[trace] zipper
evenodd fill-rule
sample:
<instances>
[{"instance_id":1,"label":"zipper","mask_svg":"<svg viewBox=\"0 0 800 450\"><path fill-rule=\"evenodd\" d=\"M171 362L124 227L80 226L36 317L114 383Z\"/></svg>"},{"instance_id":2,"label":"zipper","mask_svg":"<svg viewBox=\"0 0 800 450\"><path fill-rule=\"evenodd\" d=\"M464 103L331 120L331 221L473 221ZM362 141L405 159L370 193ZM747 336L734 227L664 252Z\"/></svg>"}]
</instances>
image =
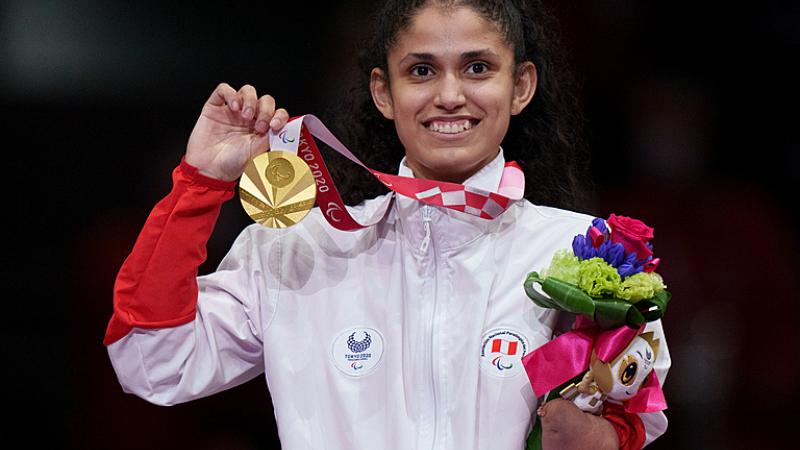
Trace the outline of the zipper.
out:
<instances>
[{"instance_id":1,"label":"zipper","mask_svg":"<svg viewBox=\"0 0 800 450\"><path fill-rule=\"evenodd\" d=\"M432 434L431 449L437 449L438 427L439 418L438 415L438 409L436 367L435 369L436 361L434 347L434 343L436 335L437 302L438 292L436 251L431 254L433 290L430 321L429 350L429 356L432 402L433 409L432 412ZM428 256L431 244L432 207L424 203L421 211L423 222L424 236L419 249L422 254Z\"/></svg>"},{"instance_id":2,"label":"zipper","mask_svg":"<svg viewBox=\"0 0 800 450\"><path fill-rule=\"evenodd\" d=\"M430 225L432 220L430 206L426 204L422 208L423 227L425 232L425 237L424 235L419 251L426 255L430 244L431 238L431 230Z\"/></svg>"}]
</instances>

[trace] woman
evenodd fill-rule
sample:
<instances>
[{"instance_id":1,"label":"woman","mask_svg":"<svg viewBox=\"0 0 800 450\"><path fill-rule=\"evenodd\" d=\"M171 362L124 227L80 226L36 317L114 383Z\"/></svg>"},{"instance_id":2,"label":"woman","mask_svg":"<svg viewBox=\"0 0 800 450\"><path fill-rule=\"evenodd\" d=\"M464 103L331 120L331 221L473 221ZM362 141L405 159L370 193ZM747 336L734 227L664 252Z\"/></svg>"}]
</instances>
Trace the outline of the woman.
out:
<instances>
[{"instance_id":1,"label":"woman","mask_svg":"<svg viewBox=\"0 0 800 450\"><path fill-rule=\"evenodd\" d=\"M155 207L115 285L115 309L105 342L123 388L157 404L173 404L213 394L265 373L270 387L282 446L289 449L320 448L521 448L524 444L541 394L533 392L519 363L522 356L550 340L557 325L558 313L533 306L521 287L527 271L547 266L552 254L586 229L591 217L520 200L492 221L385 193L352 209L355 215L368 216L390 201L392 207L376 226L346 234L330 228L316 209L298 226L277 231L254 225L245 229L215 273L194 280L221 203L230 198L248 160L267 149L267 129L280 130L290 117L269 95L259 96L252 85L235 90L223 83L212 93L190 137L184 162L174 171L174 190ZM558 202L575 192L574 168L558 165L574 158L574 148L559 112L569 110L561 98L542 36L540 6L505 1L393 1L380 10L371 48L381 58L369 70L370 99L385 122L361 134L358 148L384 155L401 145L405 155L398 174L461 184L496 192L507 155L499 144L533 147L512 150L529 169L529 197L540 202ZM610 420L583 413L566 401L554 401L541 408L545 448L632 448L664 432L666 421L661 413ZM656 367L662 380L669 362L668 352ZM393 125L395 138L386 136L387 123ZM508 133L514 118L519 137ZM372 146L364 146L368 133L374 135ZM648 325L662 336L660 323Z\"/></svg>"}]
</instances>

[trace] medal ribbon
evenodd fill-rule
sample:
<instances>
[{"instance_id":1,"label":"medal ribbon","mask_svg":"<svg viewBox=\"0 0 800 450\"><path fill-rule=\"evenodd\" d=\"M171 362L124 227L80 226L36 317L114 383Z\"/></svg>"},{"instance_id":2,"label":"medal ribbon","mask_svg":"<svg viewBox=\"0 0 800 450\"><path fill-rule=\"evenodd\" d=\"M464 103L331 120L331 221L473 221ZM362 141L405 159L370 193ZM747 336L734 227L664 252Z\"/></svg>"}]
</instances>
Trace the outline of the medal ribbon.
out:
<instances>
[{"instance_id":1,"label":"medal ribbon","mask_svg":"<svg viewBox=\"0 0 800 450\"><path fill-rule=\"evenodd\" d=\"M516 200L521 199L524 193L524 174L515 162L506 162L497 192L492 192L461 184L387 174L367 167L334 136L315 115L305 115L290 120L284 128L277 133L270 132L270 150L294 152L307 163L315 179L317 190L317 202L328 222L335 228L346 231L351 231L371 226L378 222L385 214L390 202L385 202L376 214L365 223L357 222L347 210L325 164L314 139L316 137L339 153L367 170L389 189L405 196L431 205L440 206L459 211L486 219L493 219L500 215Z\"/></svg>"}]
</instances>

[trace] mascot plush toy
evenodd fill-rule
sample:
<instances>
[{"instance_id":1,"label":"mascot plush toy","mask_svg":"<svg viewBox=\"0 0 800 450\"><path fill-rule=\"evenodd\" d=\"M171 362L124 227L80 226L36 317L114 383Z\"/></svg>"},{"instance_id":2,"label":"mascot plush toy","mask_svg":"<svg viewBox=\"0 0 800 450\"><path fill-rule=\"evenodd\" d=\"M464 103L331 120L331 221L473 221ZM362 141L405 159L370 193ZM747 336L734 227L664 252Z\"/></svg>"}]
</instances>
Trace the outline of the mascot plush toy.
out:
<instances>
[{"instance_id":1,"label":"mascot plush toy","mask_svg":"<svg viewBox=\"0 0 800 450\"><path fill-rule=\"evenodd\" d=\"M583 376L579 383L571 383L559 392L562 398L573 401L581 410L598 415L602 412L603 401L610 399L620 404L631 399L638 394L640 388L653 370L655 361L658 354L658 341L653 338L654 333L650 332L636 336L625 350L609 363L601 361L594 352L591 357L590 368Z\"/></svg>"}]
</instances>

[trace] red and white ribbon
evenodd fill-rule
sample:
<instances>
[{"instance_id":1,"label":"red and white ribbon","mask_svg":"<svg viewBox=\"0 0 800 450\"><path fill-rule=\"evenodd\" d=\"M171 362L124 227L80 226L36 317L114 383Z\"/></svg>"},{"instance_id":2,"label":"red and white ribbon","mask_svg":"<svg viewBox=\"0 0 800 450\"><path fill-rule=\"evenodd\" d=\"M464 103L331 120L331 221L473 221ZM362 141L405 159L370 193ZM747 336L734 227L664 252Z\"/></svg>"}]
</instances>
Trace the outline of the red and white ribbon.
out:
<instances>
[{"instance_id":1,"label":"red and white ribbon","mask_svg":"<svg viewBox=\"0 0 800 450\"><path fill-rule=\"evenodd\" d=\"M314 139L316 137L336 151L370 172L382 183L392 191L428 204L444 207L487 219L494 219L504 212L513 201L521 199L524 193L524 174L515 162L506 162L497 192L492 192L461 184L387 174L367 167L334 136L315 115L305 115L292 119L280 132L274 133L270 130L270 150L294 152L309 165L317 185L317 203L330 224L339 230L350 231L372 226L384 216L390 202L387 202L365 223L358 222L350 215L341 198L327 169Z\"/></svg>"}]
</instances>

